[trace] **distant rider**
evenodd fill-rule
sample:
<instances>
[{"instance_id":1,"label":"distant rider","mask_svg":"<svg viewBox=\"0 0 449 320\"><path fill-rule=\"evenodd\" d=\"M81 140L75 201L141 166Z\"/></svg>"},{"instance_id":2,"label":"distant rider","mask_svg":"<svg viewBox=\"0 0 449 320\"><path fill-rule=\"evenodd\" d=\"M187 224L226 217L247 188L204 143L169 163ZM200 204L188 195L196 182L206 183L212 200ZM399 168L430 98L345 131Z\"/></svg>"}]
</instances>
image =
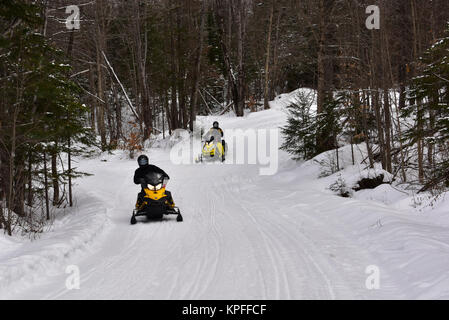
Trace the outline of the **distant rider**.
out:
<instances>
[{"instance_id":1,"label":"distant rider","mask_svg":"<svg viewBox=\"0 0 449 320\"><path fill-rule=\"evenodd\" d=\"M216 143L221 143L223 147L223 151L225 154L226 150L226 143L224 139L224 132L220 127L220 126L219 122L215 121L213 124L213 126L208 132L205 136L205 141L209 143L213 142ZM225 156L223 154L223 161L225 160Z\"/></svg>"},{"instance_id":2,"label":"distant rider","mask_svg":"<svg viewBox=\"0 0 449 320\"><path fill-rule=\"evenodd\" d=\"M213 126L206 135L205 137L205 141L210 142L215 141L213 142L218 142L222 143L224 149L226 145L226 143L224 139L224 132L220 127L220 126L219 122L215 121L213 124Z\"/></svg>"},{"instance_id":3,"label":"distant rider","mask_svg":"<svg viewBox=\"0 0 449 320\"><path fill-rule=\"evenodd\" d=\"M224 132L220 127L219 123L216 120L213 124L213 126L206 135L204 139L208 142L216 141L214 142L221 142L224 137Z\"/></svg>"},{"instance_id":4,"label":"distant rider","mask_svg":"<svg viewBox=\"0 0 449 320\"><path fill-rule=\"evenodd\" d=\"M144 183L146 185L145 176L150 173L158 173L168 180L170 179L167 173L160 168L154 165L149 165L149 158L145 155L141 155L138 159L139 168L135 171L134 178L134 183L137 185L142 185L142 189L138 196L136 207L139 209L144 201L144 198L146 194L144 190ZM169 204L175 206L170 192L166 191L166 194L169 200Z\"/></svg>"}]
</instances>

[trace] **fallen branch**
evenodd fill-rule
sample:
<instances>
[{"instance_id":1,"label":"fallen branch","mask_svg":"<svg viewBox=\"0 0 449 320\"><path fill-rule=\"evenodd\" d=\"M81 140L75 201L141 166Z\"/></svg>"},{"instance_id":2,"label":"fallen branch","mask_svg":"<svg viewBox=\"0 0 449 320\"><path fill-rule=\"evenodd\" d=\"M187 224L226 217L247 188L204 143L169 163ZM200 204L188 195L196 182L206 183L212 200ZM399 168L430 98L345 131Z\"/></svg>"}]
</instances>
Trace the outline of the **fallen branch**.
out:
<instances>
[{"instance_id":1,"label":"fallen branch","mask_svg":"<svg viewBox=\"0 0 449 320\"><path fill-rule=\"evenodd\" d=\"M121 88L125 96L129 106L131 110L135 116L138 121L140 120L138 115L128 95L127 94L125 89L118 77L109 61L104 52L103 50L102 53L102 54L107 64L114 76Z\"/></svg>"},{"instance_id":2,"label":"fallen branch","mask_svg":"<svg viewBox=\"0 0 449 320\"><path fill-rule=\"evenodd\" d=\"M229 111L229 110L234 104L234 102L231 102L225 109L224 111L220 113L220 115L224 115L225 113Z\"/></svg>"},{"instance_id":3,"label":"fallen branch","mask_svg":"<svg viewBox=\"0 0 449 320\"><path fill-rule=\"evenodd\" d=\"M201 90L198 90L198 92L199 92L202 99L205 104L206 107L210 115L211 113L212 115L212 112L209 107L206 100L205 99L205 98L201 92Z\"/></svg>"}]
</instances>

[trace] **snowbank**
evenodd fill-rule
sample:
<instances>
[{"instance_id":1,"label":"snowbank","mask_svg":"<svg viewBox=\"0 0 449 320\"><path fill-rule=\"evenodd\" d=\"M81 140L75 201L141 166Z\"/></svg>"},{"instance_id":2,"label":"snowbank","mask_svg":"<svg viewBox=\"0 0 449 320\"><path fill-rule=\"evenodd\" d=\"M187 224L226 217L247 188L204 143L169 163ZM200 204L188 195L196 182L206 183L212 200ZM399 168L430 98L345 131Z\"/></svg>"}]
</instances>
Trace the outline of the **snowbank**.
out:
<instances>
[{"instance_id":1,"label":"snowbank","mask_svg":"<svg viewBox=\"0 0 449 320\"><path fill-rule=\"evenodd\" d=\"M152 148L158 149L162 149L166 150L171 148L177 144L184 142L190 139L190 133L186 130L180 129L176 129L178 130L173 131L171 135L166 131L166 136L164 139L163 134L158 135L153 139L146 141L145 146L145 150L149 150Z\"/></svg>"},{"instance_id":2,"label":"snowbank","mask_svg":"<svg viewBox=\"0 0 449 320\"><path fill-rule=\"evenodd\" d=\"M395 188L389 184L383 184L376 188L371 190L367 189L365 190L361 190L357 192L353 195L355 199L372 201L379 202L384 204L389 205L396 203L405 199L410 199L410 196L405 192Z\"/></svg>"},{"instance_id":3,"label":"snowbank","mask_svg":"<svg viewBox=\"0 0 449 320\"><path fill-rule=\"evenodd\" d=\"M83 192L76 199L77 206L58 215L52 226L50 231L46 232L34 241L28 239L15 237L8 237L1 232L0 237L0 300L12 294L42 283L47 277L57 274L65 273L67 267L95 250L95 246L107 232L109 224L106 207L102 199L95 197Z\"/></svg>"},{"instance_id":4,"label":"snowbank","mask_svg":"<svg viewBox=\"0 0 449 320\"><path fill-rule=\"evenodd\" d=\"M306 194L311 190L316 194L316 204L307 203L307 207L320 219L340 230L355 244L366 249L372 257L373 265L379 266L382 282L394 281L403 290L403 294L396 295L396 299L449 299L449 231L449 191L436 199L429 194L416 194L395 183L391 174L383 170L378 162L373 170L369 168L366 144L352 146L348 145L339 149L337 166L336 150L329 151L301 164L284 166L282 170L275 178L278 182L287 183L291 192ZM375 188L351 192L351 199L337 196L332 200L324 194L333 193L329 188L334 182L343 181L347 189L357 188L358 182L364 178L371 178L383 175L383 184ZM282 95L276 103L280 106L287 106L291 101L292 95ZM300 201L305 208L306 202L303 196Z\"/></svg>"},{"instance_id":5,"label":"snowbank","mask_svg":"<svg viewBox=\"0 0 449 320\"><path fill-rule=\"evenodd\" d=\"M313 100L312 107L312 111L316 111L317 107L316 96L316 91L312 89L305 88L301 88L292 92L284 94L278 95L273 101L269 102L270 108L276 110L283 110L290 105L297 102L298 95L302 95L309 98L309 99Z\"/></svg>"}]
</instances>

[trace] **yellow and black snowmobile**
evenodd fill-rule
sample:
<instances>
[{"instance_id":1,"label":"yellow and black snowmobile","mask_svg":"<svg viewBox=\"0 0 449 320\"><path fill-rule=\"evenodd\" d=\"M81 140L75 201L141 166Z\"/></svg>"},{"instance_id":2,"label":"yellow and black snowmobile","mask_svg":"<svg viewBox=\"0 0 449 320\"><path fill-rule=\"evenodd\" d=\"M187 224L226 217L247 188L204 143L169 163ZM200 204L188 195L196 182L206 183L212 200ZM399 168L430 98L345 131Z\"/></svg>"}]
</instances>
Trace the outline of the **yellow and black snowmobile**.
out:
<instances>
[{"instance_id":1,"label":"yellow and black snowmobile","mask_svg":"<svg viewBox=\"0 0 449 320\"><path fill-rule=\"evenodd\" d=\"M145 178L142 182L142 187L143 193L140 195L131 219L131 224L133 225L137 223L137 217L145 217L149 220L161 220L168 215L177 215L177 221L182 223L183 217L181 214L180 209L176 207L170 192L166 190L166 187L168 180L160 173L153 172L146 175Z\"/></svg>"},{"instance_id":2,"label":"yellow and black snowmobile","mask_svg":"<svg viewBox=\"0 0 449 320\"><path fill-rule=\"evenodd\" d=\"M225 160L225 148L222 142L215 142L213 138L209 141L206 141L203 147L202 153L200 157L200 162L211 160L220 160L224 162Z\"/></svg>"},{"instance_id":3,"label":"yellow and black snowmobile","mask_svg":"<svg viewBox=\"0 0 449 320\"><path fill-rule=\"evenodd\" d=\"M218 161L225 162L226 158L227 149L227 145L223 139L221 139L222 135L222 130L221 132L213 129L206 135L201 155L196 159L197 163L201 162L205 162Z\"/></svg>"}]
</instances>

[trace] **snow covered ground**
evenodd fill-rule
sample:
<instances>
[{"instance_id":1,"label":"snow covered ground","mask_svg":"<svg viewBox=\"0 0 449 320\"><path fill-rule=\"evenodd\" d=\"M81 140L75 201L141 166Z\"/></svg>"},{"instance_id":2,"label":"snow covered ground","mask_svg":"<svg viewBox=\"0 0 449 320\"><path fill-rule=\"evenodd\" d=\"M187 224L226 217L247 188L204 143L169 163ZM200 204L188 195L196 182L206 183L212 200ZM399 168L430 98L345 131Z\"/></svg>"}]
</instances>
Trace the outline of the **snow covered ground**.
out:
<instances>
[{"instance_id":1,"label":"snow covered ground","mask_svg":"<svg viewBox=\"0 0 449 320\"><path fill-rule=\"evenodd\" d=\"M76 207L57 218L52 230L34 242L0 235L0 298L7 299L302 299L449 299L449 195L440 199L433 207L423 205L428 199L416 199L388 185L355 193L352 198L341 198L327 188L340 177L350 184L356 183L357 177L370 174L363 165L352 166L347 148L341 150L341 172L319 179L322 168L314 161L299 164L291 160L286 153L279 151L279 171L274 175L261 177L258 165L174 165L170 158L170 150L155 148L148 151L151 161L165 170L172 178L168 187L172 191L176 203L182 210L186 222L178 223L174 220L151 222L130 226L129 220L139 188L131 180L137 164L121 152L79 162L79 169L96 175L76 181ZM283 108L295 95L282 95L271 104L272 110L250 114L240 119L229 116L200 118L198 126L209 127L214 120L219 120L225 132L234 129L274 129L284 125L286 118ZM80 290L67 290L66 281L71 275L67 267L74 265L80 269ZM357 147L356 156L358 163L363 156L363 147ZM375 282L378 271L379 289L369 290Z\"/></svg>"}]
</instances>

